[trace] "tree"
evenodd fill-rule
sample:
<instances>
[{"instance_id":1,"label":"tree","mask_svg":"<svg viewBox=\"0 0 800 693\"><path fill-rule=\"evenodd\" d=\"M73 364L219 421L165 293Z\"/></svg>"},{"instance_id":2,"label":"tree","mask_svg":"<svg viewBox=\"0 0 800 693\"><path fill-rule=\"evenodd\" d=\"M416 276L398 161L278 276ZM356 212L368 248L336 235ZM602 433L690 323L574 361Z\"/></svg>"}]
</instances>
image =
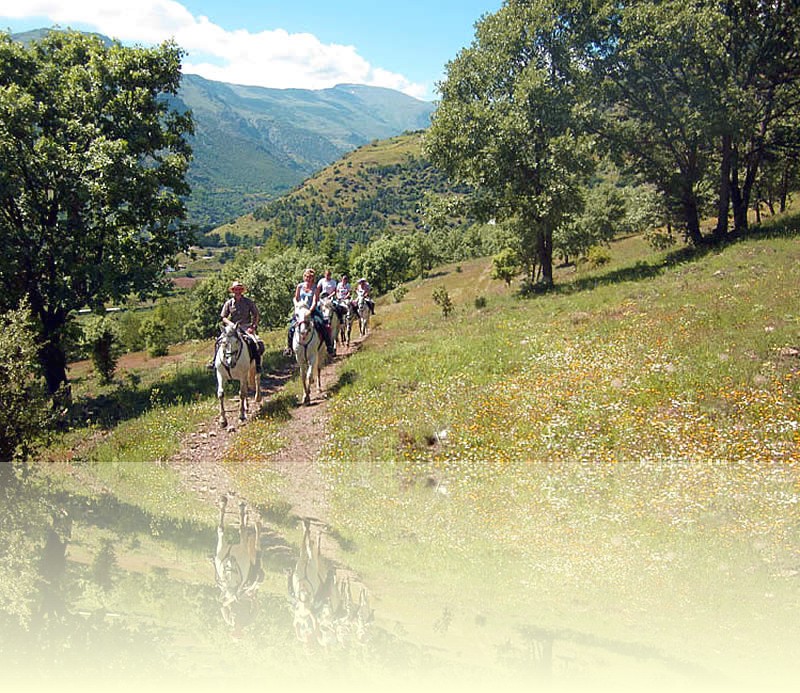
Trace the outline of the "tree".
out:
<instances>
[{"instance_id":1,"label":"tree","mask_svg":"<svg viewBox=\"0 0 800 693\"><path fill-rule=\"evenodd\" d=\"M477 22L475 41L448 64L446 80L438 86L442 97L425 140L425 151L435 165L447 172L452 178L473 188L473 211L479 219L518 219L514 226L520 233L520 260L533 280L538 266L545 285L553 282L553 235L580 204L579 186L593 167L591 139L578 131L578 114L582 100L578 65L574 63L570 49L571 34L581 31L583 4L580 0L508 0L498 12Z\"/></svg>"},{"instance_id":2,"label":"tree","mask_svg":"<svg viewBox=\"0 0 800 693\"><path fill-rule=\"evenodd\" d=\"M0 462L6 462L17 456L24 458L34 439L47 422L48 412L43 384L40 378L33 377L32 372L36 357L35 333L31 324L31 316L27 305L23 304L20 309L0 314Z\"/></svg>"},{"instance_id":3,"label":"tree","mask_svg":"<svg viewBox=\"0 0 800 693\"><path fill-rule=\"evenodd\" d=\"M699 223L700 215L716 203L717 221L713 236L718 240L727 235L729 210L733 211L735 232L747 229L747 211L758 174L770 146L772 132L797 120L800 103L800 17L796 2L769 0L700 0L690 3L674 0L615 3L604 19L605 34L598 34L577 51L595 68L596 83L604 88L595 113L602 114L600 130L635 169L665 194L667 209L677 210L691 240L697 244L705 242Z\"/></svg>"},{"instance_id":4,"label":"tree","mask_svg":"<svg viewBox=\"0 0 800 693\"><path fill-rule=\"evenodd\" d=\"M51 30L43 40L24 46L0 33L0 236L4 250L0 265L0 309L9 310L26 297L37 323L40 363L51 394L67 381L63 334L76 309L86 305L98 309L109 301L118 301L133 293L145 298L167 288L164 269L176 252L187 247L190 235L185 223L184 197L188 192L185 176L191 153L184 136L192 132L191 114L176 111L168 104L179 88L182 51L171 41L153 49L125 48L116 42L105 46L99 37Z\"/></svg>"}]
</instances>

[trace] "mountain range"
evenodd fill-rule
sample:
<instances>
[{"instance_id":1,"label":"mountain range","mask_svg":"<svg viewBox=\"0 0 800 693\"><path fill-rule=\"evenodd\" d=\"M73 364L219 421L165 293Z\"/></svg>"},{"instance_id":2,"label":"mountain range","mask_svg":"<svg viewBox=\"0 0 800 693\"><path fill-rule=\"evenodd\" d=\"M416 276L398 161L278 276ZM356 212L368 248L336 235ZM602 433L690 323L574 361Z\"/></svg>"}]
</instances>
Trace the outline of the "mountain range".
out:
<instances>
[{"instance_id":1,"label":"mountain range","mask_svg":"<svg viewBox=\"0 0 800 693\"><path fill-rule=\"evenodd\" d=\"M276 89L242 86L218 82L187 74L183 76L178 102L192 111L195 122L195 135L192 142L194 159L188 175L193 191L188 203L190 219L205 230L250 211L290 190L315 172L339 159L342 155L370 142L427 127L435 105L389 89L357 85L339 85L325 90Z\"/></svg>"},{"instance_id":2,"label":"mountain range","mask_svg":"<svg viewBox=\"0 0 800 693\"><path fill-rule=\"evenodd\" d=\"M194 158L187 176L193 190L187 202L190 221L205 231L246 213L287 192L318 170L340 158L344 154L372 141L427 128L435 105L390 89L360 85L344 84L321 90L260 88L213 81L191 74L184 74L179 92L173 103L176 108L192 110L196 132L192 140ZM12 35L22 43L40 39L50 29L38 29Z\"/></svg>"}]
</instances>

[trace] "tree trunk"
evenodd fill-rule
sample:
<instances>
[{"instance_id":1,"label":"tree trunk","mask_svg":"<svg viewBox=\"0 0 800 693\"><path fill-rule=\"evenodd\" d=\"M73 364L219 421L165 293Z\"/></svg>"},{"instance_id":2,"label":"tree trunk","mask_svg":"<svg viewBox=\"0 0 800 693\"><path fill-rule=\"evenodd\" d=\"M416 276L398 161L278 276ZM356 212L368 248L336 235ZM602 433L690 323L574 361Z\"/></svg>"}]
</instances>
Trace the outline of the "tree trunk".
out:
<instances>
[{"instance_id":1,"label":"tree trunk","mask_svg":"<svg viewBox=\"0 0 800 693\"><path fill-rule=\"evenodd\" d=\"M682 203L684 218L688 238L696 246L702 245L704 241L700 228L699 219L699 215L696 197L691 187L687 187L684 191Z\"/></svg>"},{"instance_id":2,"label":"tree trunk","mask_svg":"<svg viewBox=\"0 0 800 693\"><path fill-rule=\"evenodd\" d=\"M42 367L48 391L50 395L54 395L62 385L67 383L67 378L66 369L67 363L62 344L57 332L48 336L39 351L39 360Z\"/></svg>"},{"instance_id":3,"label":"tree trunk","mask_svg":"<svg viewBox=\"0 0 800 693\"><path fill-rule=\"evenodd\" d=\"M545 285L550 286L554 285L553 272L553 252L552 229L548 226L541 230L537 236L538 246L537 253L542 274L542 281Z\"/></svg>"},{"instance_id":4,"label":"tree trunk","mask_svg":"<svg viewBox=\"0 0 800 693\"><path fill-rule=\"evenodd\" d=\"M730 205L730 174L733 160L732 139L731 135L726 133L722 136L721 151L721 157L718 206L717 211L717 222L713 233L713 237L716 242L720 241L728 234L728 216Z\"/></svg>"},{"instance_id":5,"label":"tree trunk","mask_svg":"<svg viewBox=\"0 0 800 693\"><path fill-rule=\"evenodd\" d=\"M791 164L788 162L784 165L781 180L779 194L779 209L781 213L785 212L786 210L789 188L790 173L789 173Z\"/></svg>"}]
</instances>

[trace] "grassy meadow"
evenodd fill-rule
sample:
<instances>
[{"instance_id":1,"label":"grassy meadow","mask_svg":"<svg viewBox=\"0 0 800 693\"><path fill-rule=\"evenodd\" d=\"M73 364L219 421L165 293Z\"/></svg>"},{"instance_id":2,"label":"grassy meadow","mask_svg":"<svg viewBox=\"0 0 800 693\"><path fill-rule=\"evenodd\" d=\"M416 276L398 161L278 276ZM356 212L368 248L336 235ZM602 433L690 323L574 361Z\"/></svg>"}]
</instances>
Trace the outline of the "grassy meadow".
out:
<instances>
[{"instance_id":1,"label":"grassy meadow","mask_svg":"<svg viewBox=\"0 0 800 693\"><path fill-rule=\"evenodd\" d=\"M278 676L300 663L320 674L353 674L364 684L386 678L403 690L421 680L434 688L445 685L596 690L787 690L800 671L795 653L800 637L800 219L787 217L745 239L714 250L654 252L637 236L614 242L608 266L559 268L554 292L524 299L492 277L489 260L440 268L413 284L399 303L389 295L379 300L370 337L361 350L340 365L339 382L329 404L331 426L319 463L332 499L331 529L346 548L344 560L368 584L380 636L373 650L341 661L308 661L294 643L285 592L284 563L268 564L262 616L249 638L230 643L220 619L197 622L197 608L169 627L181 643L173 657L187 667L214 648L215 656L232 663L242 651ZM198 535L213 538L214 511L187 497L166 461L190 432L217 412L211 386L200 385L208 344L184 345L179 362L140 369L134 383L104 395L122 407L116 420L69 432L43 454L41 467L48 488L87 506L123 506L133 519L124 528L111 512L101 524L87 516L76 524L75 541L88 566L109 533L117 537L117 564L132 566L118 582L129 591L97 597L149 624L160 623L154 604L176 619L169 592L153 593L153 569L179 594L207 605L213 602L213 570L203 570ZM232 446L224 463L249 498L267 511L290 546L300 543L296 523L286 515L280 476L268 468L271 453L289 443L282 432L298 391L295 383ZM431 294L444 286L456 309L446 318ZM143 583L146 605L127 606L133 583ZM275 365L284 334L266 336ZM187 563L197 568L190 580L180 571ZM91 373L79 385L90 392ZM178 534L193 538L181 549Z\"/></svg>"}]
</instances>

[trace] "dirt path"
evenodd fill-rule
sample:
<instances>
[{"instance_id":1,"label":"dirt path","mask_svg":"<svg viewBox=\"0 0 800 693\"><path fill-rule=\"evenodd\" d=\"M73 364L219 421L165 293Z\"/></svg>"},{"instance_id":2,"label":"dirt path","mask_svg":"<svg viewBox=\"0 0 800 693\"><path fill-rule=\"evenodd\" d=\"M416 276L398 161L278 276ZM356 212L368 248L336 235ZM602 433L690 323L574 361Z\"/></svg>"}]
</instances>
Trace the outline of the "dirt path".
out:
<instances>
[{"instance_id":1,"label":"dirt path","mask_svg":"<svg viewBox=\"0 0 800 693\"><path fill-rule=\"evenodd\" d=\"M349 347L338 345L336 361L326 364L321 373L323 392L321 396L316 392L316 385L312 390L312 405L298 406L291 411L291 420L284 425L283 434L290 443L263 463L283 476L286 485L285 499L291 506L290 514L300 518L309 518L322 527L330 521L327 491L317 466L317 459L327 434L328 418L328 391L337 382L339 368L361 345L363 339L355 339ZM246 494L237 487L222 463L226 450L236 435L240 435L247 426L247 422L240 423L234 409L239 406L235 399L226 400L226 413L230 408L228 429L219 428L216 417L206 422L184 440L181 450L168 463L180 473L187 488L215 507L222 495L247 501ZM280 372L262 374L262 404L284 387L297 369L293 363ZM339 547L329 534L323 534L322 551L338 564L340 556Z\"/></svg>"}]
</instances>

